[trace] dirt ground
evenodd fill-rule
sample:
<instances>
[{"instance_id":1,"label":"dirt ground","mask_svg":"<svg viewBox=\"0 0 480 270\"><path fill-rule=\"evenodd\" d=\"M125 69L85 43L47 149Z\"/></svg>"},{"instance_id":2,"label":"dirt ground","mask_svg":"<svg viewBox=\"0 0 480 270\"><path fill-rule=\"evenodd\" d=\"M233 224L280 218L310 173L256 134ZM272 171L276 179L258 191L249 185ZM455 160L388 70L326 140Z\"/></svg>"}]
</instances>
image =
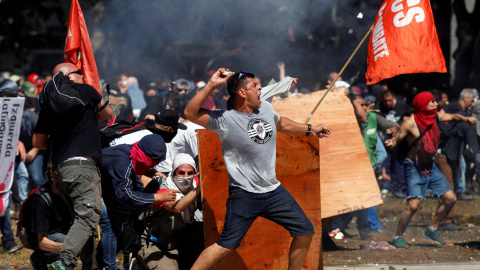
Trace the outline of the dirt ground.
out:
<instances>
[{"instance_id":1,"label":"dirt ground","mask_svg":"<svg viewBox=\"0 0 480 270\"><path fill-rule=\"evenodd\" d=\"M345 249L338 251L324 252L324 265L337 264L349 265L354 264L377 264L395 263L400 264L469 262L480 261L480 236L479 209L480 199L477 195L474 201L458 201L456 208L456 219L462 227L462 231L450 231L440 232L442 237L447 243L446 245L438 245L423 236L425 228L433 217L437 204L437 200L429 199L421 202L421 208L413 218L404 236L406 242L411 245L407 248L388 251L380 250L361 250L360 245L367 244L371 241L386 241L391 243L397 224L399 213L405 208L406 204L402 199L387 197L384 205L377 206L381 221L383 227L391 233L373 233L372 237L366 240L361 240L355 223L351 223L346 232L353 237L333 241Z\"/></svg>"},{"instance_id":2,"label":"dirt ground","mask_svg":"<svg viewBox=\"0 0 480 270\"><path fill-rule=\"evenodd\" d=\"M352 265L399 264L440 263L466 263L480 261L480 213L479 209L480 201L480 196L476 196L474 201L457 201L456 218L463 229L459 232L441 232L442 237L448 244L444 246L438 245L423 237L423 231L433 217L437 204L436 199L429 199L421 202L421 208L413 218L405 233L405 239L411 246L407 248L389 251L375 250L361 250L360 245L367 244L371 241L383 241L392 242L393 234L397 225L397 217L406 205L402 199L398 199L387 196L385 203L377 207L383 227L392 233L374 233L369 240L360 240L355 222L351 223L346 232L353 237L333 241L344 249L339 251L323 252L324 266L333 265ZM28 259L31 251L23 248L21 251L13 254L0 253L0 269L15 269L10 265L17 262L21 269L30 269ZM12 224L14 228L17 220L12 218ZM119 263L121 263L121 255L119 258ZM21 242L16 239L17 244Z\"/></svg>"}]
</instances>

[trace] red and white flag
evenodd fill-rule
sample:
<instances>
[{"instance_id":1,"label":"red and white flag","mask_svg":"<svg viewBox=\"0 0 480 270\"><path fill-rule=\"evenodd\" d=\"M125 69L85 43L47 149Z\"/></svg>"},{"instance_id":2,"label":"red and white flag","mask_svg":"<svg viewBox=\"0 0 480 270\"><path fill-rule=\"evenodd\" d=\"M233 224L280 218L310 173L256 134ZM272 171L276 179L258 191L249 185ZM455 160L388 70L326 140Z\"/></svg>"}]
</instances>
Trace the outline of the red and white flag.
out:
<instances>
[{"instance_id":1,"label":"red and white flag","mask_svg":"<svg viewBox=\"0 0 480 270\"><path fill-rule=\"evenodd\" d=\"M368 47L367 71L366 76L368 85L374 84L384 79L390 78L400 74L442 72L443 73L447 72L445 61L440 47L429 0L385 0L378 12L373 28Z\"/></svg>"},{"instance_id":2,"label":"red and white flag","mask_svg":"<svg viewBox=\"0 0 480 270\"><path fill-rule=\"evenodd\" d=\"M92 86L101 94L101 91L99 77L89 36L84 17L80 6L77 0L72 0L71 5L68 29L65 45L65 53L63 62L75 64L82 71L84 82Z\"/></svg>"}]
</instances>

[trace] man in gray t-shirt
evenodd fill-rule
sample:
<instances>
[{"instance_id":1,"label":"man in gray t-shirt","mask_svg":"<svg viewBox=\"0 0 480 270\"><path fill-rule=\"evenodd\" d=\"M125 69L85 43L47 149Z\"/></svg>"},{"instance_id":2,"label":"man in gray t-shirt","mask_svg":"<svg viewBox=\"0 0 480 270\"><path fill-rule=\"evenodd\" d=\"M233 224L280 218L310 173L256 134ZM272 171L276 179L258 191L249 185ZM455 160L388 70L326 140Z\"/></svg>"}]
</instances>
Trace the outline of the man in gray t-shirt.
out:
<instances>
[{"instance_id":1,"label":"man in gray t-shirt","mask_svg":"<svg viewBox=\"0 0 480 270\"><path fill-rule=\"evenodd\" d=\"M260 216L275 222L288 230L293 238L290 248L289 257L289 269L300 269L305 260L314 231L313 225L294 199L276 178L275 170L276 160L276 135L277 131L285 133L313 135L320 138L328 136L331 129L325 125L312 126L308 124L300 124L277 114L269 103L260 101L261 87L254 79L253 74L243 72L236 74L224 68L220 68L213 75L205 87L191 99L185 110L186 117L191 121L215 132L222 141L222 154L229 173L229 194L226 217L222 234L217 242L204 250L191 269L208 269L220 259L238 247L249 228L256 218ZM226 83L230 97L227 103L229 110L211 111L201 108L211 91Z\"/></svg>"},{"instance_id":2,"label":"man in gray t-shirt","mask_svg":"<svg viewBox=\"0 0 480 270\"><path fill-rule=\"evenodd\" d=\"M269 192L277 188L280 184L277 180L275 175L276 155L276 124L280 120L280 116L276 113L268 102L263 103L261 109L254 113L248 114L242 113L235 110L219 111L210 111L209 115L210 119L206 128L213 131L218 135L222 142L222 152L229 174L229 187L238 187L245 191L256 193L264 193Z\"/></svg>"}]
</instances>

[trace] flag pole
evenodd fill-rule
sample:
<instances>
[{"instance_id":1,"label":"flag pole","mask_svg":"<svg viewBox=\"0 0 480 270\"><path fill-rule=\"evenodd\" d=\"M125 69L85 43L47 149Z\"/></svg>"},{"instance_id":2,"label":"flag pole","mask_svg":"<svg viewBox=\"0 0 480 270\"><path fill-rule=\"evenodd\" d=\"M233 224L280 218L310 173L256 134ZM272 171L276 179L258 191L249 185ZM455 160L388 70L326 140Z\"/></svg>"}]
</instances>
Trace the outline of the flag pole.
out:
<instances>
[{"instance_id":1,"label":"flag pole","mask_svg":"<svg viewBox=\"0 0 480 270\"><path fill-rule=\"evenodd\" d=\"M334 81L330 84L327 90L318 102L307 118L304 122L304 124L307 124L320 104L331 89L335 84L338 79L343 73L346 68L349 64L359 49L370 34L372 30L373 26L373 24L371 27L358 45L341 70L338 74Z\"/></svg>"}]
</instances>

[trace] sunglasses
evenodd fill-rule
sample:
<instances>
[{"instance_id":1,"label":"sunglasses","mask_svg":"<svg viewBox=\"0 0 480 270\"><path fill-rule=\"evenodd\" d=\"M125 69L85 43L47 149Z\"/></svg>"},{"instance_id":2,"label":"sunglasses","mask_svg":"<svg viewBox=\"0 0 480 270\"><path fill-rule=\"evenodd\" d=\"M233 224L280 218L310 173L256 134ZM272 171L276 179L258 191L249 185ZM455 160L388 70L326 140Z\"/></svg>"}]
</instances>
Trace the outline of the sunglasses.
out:
<instances>
[{"instance_id":1,"label":"sunglasses","mask_svg":"<svg viewBox=\"0 0 480 270\"><path fill-rule=\"evenodd\" d=\"M83 75L80 69L77 70L69 73L68 75L73 74Z\"/></svg>"},{"instance_id":2,"label":"sunglasses","mask_svg":"<svg viewBox=\"0 0 480 270\"><path fill-rule=\"evenodd\" d=\"M232 89L235 91L236 91L239 83L243 75L244 76L247 74L243 71L242 70L239 74L238 79L237 77L237 81L234 88Z\"/></svg>"}]
</instances>

